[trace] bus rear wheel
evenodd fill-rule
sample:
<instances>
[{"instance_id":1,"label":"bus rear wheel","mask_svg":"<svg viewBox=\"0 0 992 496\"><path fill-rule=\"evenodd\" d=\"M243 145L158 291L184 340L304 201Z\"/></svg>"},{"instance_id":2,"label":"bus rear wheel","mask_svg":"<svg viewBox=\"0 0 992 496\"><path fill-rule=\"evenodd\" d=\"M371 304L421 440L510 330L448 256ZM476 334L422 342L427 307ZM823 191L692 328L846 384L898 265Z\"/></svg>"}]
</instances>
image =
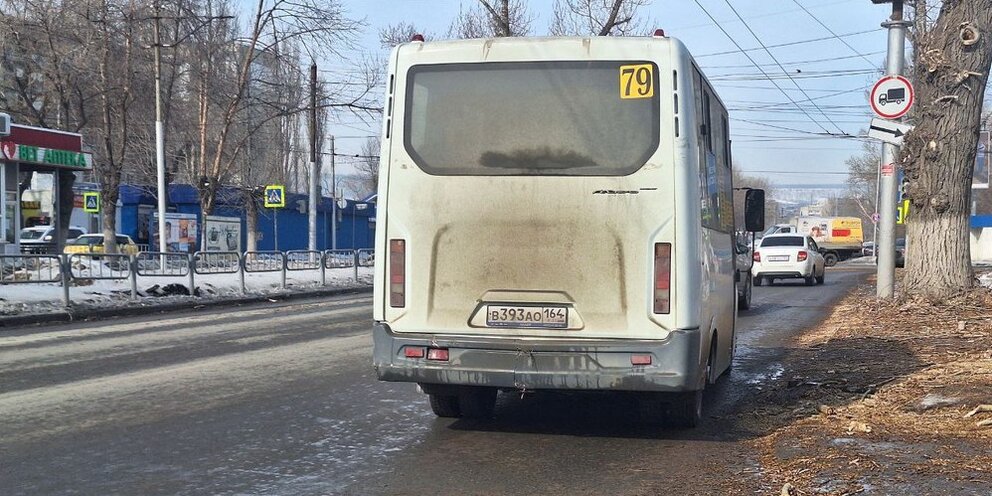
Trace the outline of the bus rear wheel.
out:
<instances>
[{"instance_id":1,"label":"bus rear wheel","mask_svg":"<svg viewBox=\"0 0 992 496\"><path fill-rule=\"evenodd\" d=\"M686 392L674 394L668 406L667 417L667 422L673 427L683 429L695 428L700 424L703 414L703 390Z\"/></svg>"},{"instance_id":2,"label":"bus rear wheel","mask_svg":"<svg viewBox=\"0 0 992 496\"><path fill-rule=\"evenodd\" d=\"M487 419L493 416L498 391L494 388L480 387L468 389L459 394L459 406L462 417L476 419Z\"/></svg>"},{"instance_id":3,"label":"bus rear wheel","mask_svg":"<svg viewBox=\"0 0 992 496\"><path fill-rule=\"evenodd\" d=\"M749 275L744 283L743 288L743 294L740 294L738 298L738 308L744 310L750 309L751 305L752 293L752 279L750 275Z\"/></svg>"},{"instance_id":4,"label":"bus rear wheel","mask_svg":"<svg viewBox=\"0 0 992 496\"><path fill-rule=\"evenodd\" d=\"M429 394L429 403L434 414L439 417L446 418L460 418L461 414L458 396L451 395Z\"/></svg>"}]
</instances>

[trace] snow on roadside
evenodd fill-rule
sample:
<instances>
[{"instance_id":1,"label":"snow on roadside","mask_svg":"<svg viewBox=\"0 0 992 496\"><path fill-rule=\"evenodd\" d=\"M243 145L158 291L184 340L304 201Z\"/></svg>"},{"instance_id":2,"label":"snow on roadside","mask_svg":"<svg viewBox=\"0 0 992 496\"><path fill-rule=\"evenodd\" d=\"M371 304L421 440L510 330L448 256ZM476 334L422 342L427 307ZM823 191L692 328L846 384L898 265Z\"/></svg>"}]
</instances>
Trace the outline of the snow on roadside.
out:
<instances>
[{"instance_id":1,"label":"snow on roadside","mask_svg":"<svg viewBox=\"0 0 992 496\"><path fill-rule=\"evenodd\" d=\"M76 281L70 288L70 298L74 307L106 308L110 306L147 305L171 302L211 299L231 299L241 296L240 274L194 274L194 284L200 292L200 297L180 296L155 296L151 289L176 284L185 289L189 283L188 276L137 276L138 300L131 300L131 280L93 280L92 284L78 285L81 281ZM322 288L342 288L372 285L372 267L359 267L357 283L352 268L326 269L326 286L320 286L320 270L286 271L287 290L281 287L281 272L245 273L246 293L252 295L262 295ZM0 315L37 314L63 311L63 288L57 283L23 283L19 284L0 284Z\"/></svg>"}]
</instances>

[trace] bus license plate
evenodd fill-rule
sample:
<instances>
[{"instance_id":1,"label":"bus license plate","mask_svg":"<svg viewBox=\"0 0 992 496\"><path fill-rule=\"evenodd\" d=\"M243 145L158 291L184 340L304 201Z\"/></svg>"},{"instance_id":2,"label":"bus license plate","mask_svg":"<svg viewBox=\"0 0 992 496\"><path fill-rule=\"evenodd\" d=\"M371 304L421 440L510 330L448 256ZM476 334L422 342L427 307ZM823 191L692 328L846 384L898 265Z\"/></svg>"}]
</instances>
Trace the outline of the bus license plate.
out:
<instances>
[{"instance_id":1,"label":"bus license plate","mask_svg":"<svg viewBox=\"0 0 992 496\"><path fill-rule=\"evenodd\" d=\"M568 328L568 311L566 307L558 306L528 306L488 305L486 321L489 327L541 328Z\"/></svg>"}]
</instances>

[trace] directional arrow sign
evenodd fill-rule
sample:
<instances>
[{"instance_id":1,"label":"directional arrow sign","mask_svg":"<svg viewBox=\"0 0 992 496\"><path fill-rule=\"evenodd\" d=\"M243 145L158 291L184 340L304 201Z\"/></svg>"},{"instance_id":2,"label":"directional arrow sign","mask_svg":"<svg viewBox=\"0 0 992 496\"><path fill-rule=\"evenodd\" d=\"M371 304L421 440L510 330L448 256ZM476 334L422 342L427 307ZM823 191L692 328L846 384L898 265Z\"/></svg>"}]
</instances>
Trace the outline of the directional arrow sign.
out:
<instances>
[{"instance_id":1,"label":"directional arrow sign","mask_svg":"<svg viewBox=\"0 0 992 496\"><path fill-rule=\"evenodd\" d=\"M904 136L907 133L913 128L913 126L880 119L872 119L869 130L868 135L870 137L899 146L902 145Z\"/></svg>"}]
</instances>

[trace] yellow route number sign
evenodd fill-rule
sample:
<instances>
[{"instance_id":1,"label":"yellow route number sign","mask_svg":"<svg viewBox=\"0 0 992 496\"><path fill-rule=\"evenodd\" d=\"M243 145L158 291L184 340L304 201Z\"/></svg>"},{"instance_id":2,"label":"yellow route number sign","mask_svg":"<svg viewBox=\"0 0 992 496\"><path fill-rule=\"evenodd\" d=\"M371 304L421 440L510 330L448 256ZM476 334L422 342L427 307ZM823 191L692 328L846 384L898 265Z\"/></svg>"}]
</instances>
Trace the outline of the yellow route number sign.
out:
<instances>
[{"instance_id":1,"label":"yellow route number sign","mask_svg":"<svg viewBox=\"0 0 992 496\"><path fill-rule=\"evenodd\" d=\"M636 65L626 65L620 66L619 82L620 99L634 99L651 98L654 94L654 89L653 64L638 64Z\"/></svg>"}]
</instances>

